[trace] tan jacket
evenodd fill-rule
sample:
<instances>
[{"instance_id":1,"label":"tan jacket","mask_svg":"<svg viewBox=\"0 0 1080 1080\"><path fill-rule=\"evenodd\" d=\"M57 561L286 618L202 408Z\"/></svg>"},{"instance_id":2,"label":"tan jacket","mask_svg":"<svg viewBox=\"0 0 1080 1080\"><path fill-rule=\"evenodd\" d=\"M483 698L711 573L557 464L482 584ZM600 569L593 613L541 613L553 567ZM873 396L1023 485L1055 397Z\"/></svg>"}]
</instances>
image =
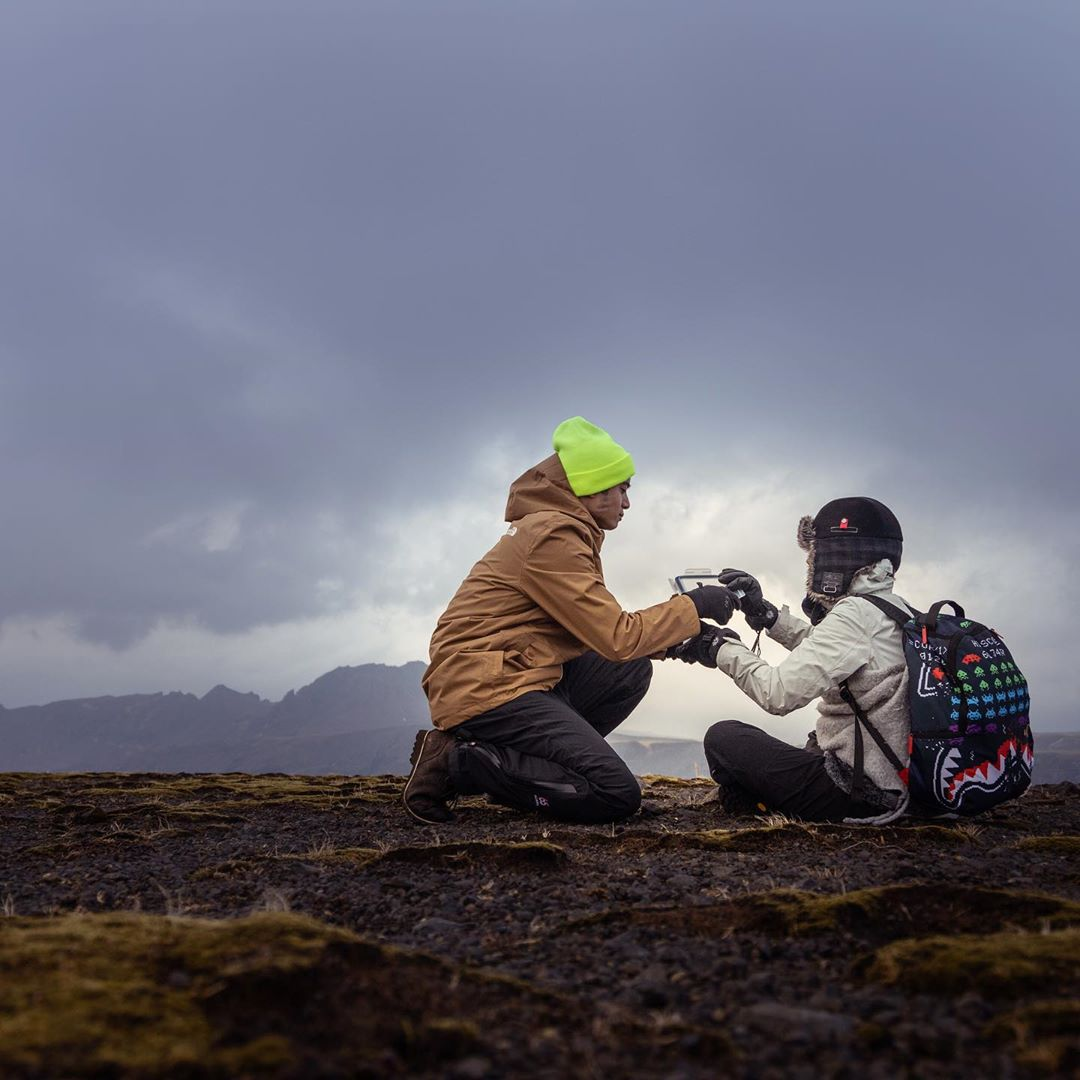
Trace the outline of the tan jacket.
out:
<instances>
[{"instance_id":1,"label":"tan jacket","mask_svg":"<svg viewBox=\"0 0 1080 1080\"><path fill-rule=\"evenodd\" d=\"M562 679L562 664L591 650L612 661L625 661L650 656L699 632L699 622L693 602L683 595L638 612L626 613L604 584L600 555L603 533L570 488L557 455L553 455L518 478L511 486L504 519L512 524L495 546L474 566L438 622L430 644L430 662L422 681L435 727L447 729L531 691L551 689Z\"/></svg>"}]
</instances>

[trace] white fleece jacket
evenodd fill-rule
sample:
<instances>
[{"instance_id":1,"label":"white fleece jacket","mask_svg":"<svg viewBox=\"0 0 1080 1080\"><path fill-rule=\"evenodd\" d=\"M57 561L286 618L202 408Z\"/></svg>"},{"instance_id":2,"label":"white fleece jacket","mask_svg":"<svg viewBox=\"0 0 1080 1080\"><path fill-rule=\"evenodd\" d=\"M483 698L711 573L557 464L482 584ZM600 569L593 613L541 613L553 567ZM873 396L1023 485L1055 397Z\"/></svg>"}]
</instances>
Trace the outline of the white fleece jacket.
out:
<instances>
[{"instance_id":1,"label":"white fleece jacket","mask_svg":"<svg viewBox=\"0 0 1080 1080\"><path fill-rule=\"evenodd\" d=\"M820 697L816 737L820 749L852 768L854 752L854 713L840 698L837 688L845 678L864 712L900 759L906 763L910 724L907 700L907 672L898 625L873 605L855 597L869 593L910 612L912 607L893 593L893 569L889 560L883 560L855 577L848 591L816 627L784 608L768 635L789 650L791 654L775 667L736 641L722 645L716 663L754 701L771 714L784 715ZM867 778L882 791L899 791L903 788L891 764L864 732L864 767ZM833 779L845 788L843 778L830 769Z\"/></svg>"}]
</instances>

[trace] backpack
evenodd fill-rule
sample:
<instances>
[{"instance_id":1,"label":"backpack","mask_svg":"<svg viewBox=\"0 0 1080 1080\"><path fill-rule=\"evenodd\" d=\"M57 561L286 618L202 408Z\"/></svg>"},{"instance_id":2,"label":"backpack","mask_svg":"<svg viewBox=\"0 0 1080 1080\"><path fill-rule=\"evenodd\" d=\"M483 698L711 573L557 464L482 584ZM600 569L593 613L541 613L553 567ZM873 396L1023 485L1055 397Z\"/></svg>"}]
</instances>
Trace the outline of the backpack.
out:
<instances>
[{"instance_id":1,"label":"backpack","mask_svg":"<svg viewBox=\"0 0 1080 1080\"><path fill-rule=\"evenodd\" d=\"M968 618L955 601L938 601L924 614L911 615L873 595L862 596L900 626L909 676L908 694L911 726L908 764L901 763L858 706L845 681L840 688L841 696L856 714L855 764L856 784L861 780L863 725L906 784L912 805L935 814L974 815L1021 795L1031 783L1033 750L1027 682L998 632ZM943 614L942 607L951 605L956 615Z\"/></svg>"}]
</instances>

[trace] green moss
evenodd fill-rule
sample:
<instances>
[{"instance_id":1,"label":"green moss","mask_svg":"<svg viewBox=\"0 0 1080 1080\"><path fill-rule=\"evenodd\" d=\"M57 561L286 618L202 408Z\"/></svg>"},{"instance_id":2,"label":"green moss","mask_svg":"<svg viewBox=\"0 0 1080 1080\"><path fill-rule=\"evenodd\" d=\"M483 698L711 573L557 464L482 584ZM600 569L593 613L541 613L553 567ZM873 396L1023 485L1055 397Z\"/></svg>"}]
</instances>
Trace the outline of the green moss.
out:
<instances>
[{"instance_id":1,"label":"green moss","mask_svg":"<svg viewBox=\"0 0 1080 1080\"><path fill-rule=\"evenodd\" d=\"M140 797L162 799L215 799L238 796L256 801L311 795L346 795L363 789L365 781L353 778L316 777L296 775L231 773L225 774L170 775L164 774L127 778L117 775L104 775L101 782L79 783L80 777L71 777L66 790L78 792L81 797L102 798L120 796L127 798Z\"/></svg>"},{"instance_id":2,"label":"green moss","mask_svg":"<svg viewBox=\"0 0 1080 1080\"><path fill-rule=\"evenodd\" d=\"M119 774L75 775L29 778L23 790L23 804L42 810L74 827L123 827L143 834L149 821L159 833L163 828L181 826L202 831L229 827L267 809L285 809L303 814L338 813L386 803L400 797L402 777L321 777L233 774L199 775L165 775L141 774L128 777Z\"/></svg>"},{"instance_id":3,"label":"green moss","mask_svg":"<svg viewBox=\"0 0 1080 1080\"><path fill-rule=\"evenodd\" d=\"M608 848L614 846L620 854L637 854L661 850L693 850L723 852L759 852L807 839L817 842L816 827L793 823L784 823L734 829L713 829L678 832L658 831L642 828L625 829L614 836L602 833L570 835L561 833L553 834L578 848L588 846Z\"/></svg>"},{"instance_id":4,"label":"green moss","mask_svg":"<svg viewBox=\"0 0 1080 1080\"><path fill-rule=\"evenodd\" d=\"M362 847L338 848L328 845L301 852L269 854L258 859L236 858L197 869L190 876L190 880L232 879L259 876L275 863L327 864L360 868L384 862L430 865L445 867L482 865L504 867L549 868L563 865L567 859L566 851L561 846L544 841L526 842L470 841L451 844L411 845L383 850Z\"/></svg>"},{"instance_id":5,"label":"green moss","mask_svg":"<svg viewBox=\"0 0 1080 1080\"><path fill-rule=\"evenodd\" d=\"M583 919L581 924L615 922L673 928L686 933L723 937L737 929L792 936L832 934L852 935L872 943L953 932L956 928L974 925L994 925L1035 930L1080 926L1080 904L1053 896L954 885L948 889L922 883L865 889L831 896L797 890L783 889L747 895L709 905L671 905L614 910Z\"/></svg>"},{"instance_id":6,"label":"green moss","mask_svg":"<svg viewBox=\"0 0 1080 1080\"><path fill-rule=\"evenodd\" d=\"M102 774L98 776L70 775L56 788L37 786L41 793L34 802L40 808L59 813L92 812L100 809L103 802L126 800L120 812L133 813L141 809L174 812L179 809L193 810L197 808L224 813L245 812L259 806L294 805L319 809L340 808L354 802L375 802L386 801L399 795L403 779L399 777L316 777L285 775L220 774L211 775L142 775L127 777L117 774ZM150 800L151 806L139 807L133 800Z\"/></svg>"},{"instance_id":7,"label":"green moss","mask_svg":"<svg viewBox=\"0 0 1080 1080\"><path fill-rule=\"evenodd\" d=\"M312 864L346 865L360 868L380 859L383 853L377 849L367 848L336 848L328 845L303 852L269 854L256 858L235 858L199 868L188 875L191 881L244 878L261 876L274 863L289 862Z\"/></svg>"},{"instance_id":8,"label":"green moss","mask_svg":"<svg viewBox=\"0 0 1080 1080\"><path fill-rule=\"evenodd\" d=\"M531 841L509 842L490 840L428 845L409 845L388 850L379 857L381 862L397 862L444 866L470 865L477 862L511 868L520 866L538 868L562 866L567 860L566 850L559 845L546 841Z\"/></svg>"},{"instance_id":9,"label":"green moss","mask_svg":"<svg viewBox=\"0 0 1080 1080\"><path fill-rule=\"evenodd\" d=\"M933 824L928 824L894 829L890 838L890 842L898 842L907 846L940 843L950 845L960 845L970 843L974 837L971 833L962 831L959 827L951 827Z\"/></svg>"},{"instance_id":10,"label":"green moss","mask_svg":"<svg viewBox=\"0 0 1080 1080\"><path fill-rule=\"evenodd\" d=\"M670 776L659 774L645 774L639 777L640 781L648 787L703 788L715 787L715 781L705 778L686 778Z\"/></svg>"},{"instance_id":11,"label":"green moss","mask_svg":"<svg viewBox=\"0 0 1080 1080\"><path fill-rule=\"evenodd\" d=\"M150 817L157 821L177 819L197 825L232 824L246 819L238 811L250 812L256 807L250 802L210 805L194 803L168 804L160 802L148 802L122 801L120 805L110 806L79 802L60 803L49 799L48 813L66 818L74 825L111 825Z\"/></svg>"},{"instance_id":12,"label":"green moss","mask_svg":"<svg viewBox=\"0 0 1080 1080\"><path fill-rule=\"evenodd\" d=\"M227 1076L241 1076L264 1073L275 1074L295 1064L295 1057L288 1039L280 1035L264 1035L238 1046L226 1046L219 1048L214 1056L214 1063L219 1066Z\"/></svg>"},{"instance_id":13,"label":"green moss","mask_svg":"<svg viewBox=\"0 0 1080 1080\"><path fill-rule=\"evenodd\" d=\"M0 928L0 1069L39 1069L51 1073L134 1072L151 1077L199 1064L229 1070L238 1063L274 1060L278 1065L290 1059L284 1042L260 1037L221 1049L200 999L217 980L245 971L289 971L310 966L343 933L296 916L258 916L232 923L168 919L140 914L5 920Z\"/></svg>"},{"instance_id":14,"label":"green moss","mask_svg":"<svg viewBox=\"0 0 1080 1080\"><path fill-rule=\"evenodd\" d=\"M756 827L731 830L715 829L684 833L669 834L663 837L663 846L669 847L738 852L750 852L770 850L788 841L793 837L805 838L808 834L804 826L792 824L775 824Z\"/></svg>"},{"instance_id":15,"label":"green moss","mask_svg":"<svg viewBox=\"0 0 1080 1080\"><path fill-rule=\"evenodd\" d=\"M1062 1073L1070 1069L1075 1071L1080 1064L1080 999L1039 1001L1008 1013L992 1022L987 1031L989 1037L1012 1044L1018 1063L1036 1071Z\"/></svg>"},{"instance_id":16,"label":"green moss","mask_svg":"<svg viewBox=\"0 0 1080 1080\"><path fill-rule=\"evenodd\" d=\"M404 1058L414 1064L421 1064L428 1061L458 1058L482 1048L481 1031L473 1021L455 1018L437 1017L414 1023L407 1019L401 1022L402 1044L400 1048Z\"/></svg>"},{"instance_id":17,"label":"green moss","mask_svg":"<svg viewBox=\"0 0 1080 1080\"><path fill-rule=\"evenodd\" d=\"M41 783L43 778L51 779L50 774L27 773L10 773L0 773L0 793L13 798L16 802L25 803L27 790L36 789Z\"/></svg>"},{"instance_id":18,"label":"green moss","mask_svg":"<svg viewBox=\"0 0 1080 1080\"><path fill-rule=\"evenodd\" d=\"M1002 996L1039 989L1051 984L1064 990L1076 987L1080 978L1080 929L1070 929L1049 933L1002 933L979 936L936 936L921 940L896 941L878 950L864 970L870 979L921 993L952 994L974 989L987 996Z\"/></svg>"},{"instance_id":19,"label":"green moss","mask_svg":"<svg viewBox=\"0 0 1080 1080\"><path fill-rule=\"evenodd\" d=\"M317 848L307 852L286 854L275 856L276 859L297 861L308 863L319 863L356 866L361 867L381 858L383 853L379 849L353 847L337 848L329 847Z\"/></svg>"},{"instance_id":20,"label":"green moss","mask_svg":"<svg viewBox=\"0 0 1080 1080\"><path fill-rule=\"evenodd\" d=\"M821 896L805 893L796 894L787 901L789 924L793 932L814 932L825 929L838 928L875 935L911 937L953 932L957 929L975 924L1029 929L1062 928L1080 925L1080 904L1058 897L1043 894L954 885L946 889L938 885L916 883L860 890L839 895Z\"/></svg>"},{"instance_id":21,"label":"green moss","mask_svg":"<svg viewBox=\"0 0 1080 1080\"><path fill-rule=\"evenodd\" d=\"M583 1045L607 1059L628 1054L652 1074L667 1075L675 1065L674 1050L685 1038L700 1040L698 1032L674 1019L661 1033L629 1012L594 1009L587 1000L541 990L522 981L452 964L424 954L379 945L297 915L273 914L226 922L116 914L0 919L0 1077L144 1077L305 1076L446 1075L454 1058L482 1052L502 1076L509 1047L527 1045L537 1031L552 1030L561 1036L549 1046L551 1075L574 1075ZM726 1044L721 1040L710 1052L716 1058Z\"/></svg>"},{"instance_id":22,"label":"green moss","mask_svg":"<svg viewBox=\"0 0 1080 1080\"><path fill-rule=\"evenodd\" d=\"M1074 835L1055 835L1042 837L1028 837L1017 841L1014 847L1019 850L1065 854L1080 854L1080 836Z\"/></svg>"}]
</instances>

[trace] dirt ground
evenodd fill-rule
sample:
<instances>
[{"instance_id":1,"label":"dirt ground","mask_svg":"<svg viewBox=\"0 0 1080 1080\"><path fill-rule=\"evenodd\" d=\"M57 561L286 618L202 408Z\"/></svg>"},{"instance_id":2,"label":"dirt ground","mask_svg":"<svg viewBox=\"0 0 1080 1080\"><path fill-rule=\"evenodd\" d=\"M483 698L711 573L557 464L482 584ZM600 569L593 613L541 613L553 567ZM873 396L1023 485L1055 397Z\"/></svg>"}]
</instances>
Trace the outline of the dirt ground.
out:
<instances>
[{"instance_id":1,"label":"dirt ground","mask_svg":"<svg viewBox=\"0 0 1080 1080\"><path fill-rule=\"evenodd\" d=\"M1017 803L972 821L873 828L813 825L724 814L709 782L646 777L643 812L621 826L564 826L469 799L452 826L414 826L399 806L402 778L216 775L0 774L0 1076L201 1076L712 1077L1072 1076L1080 1066L1080 791L1071 783L1035 788Z\"/></svg>"}]
</instances>

